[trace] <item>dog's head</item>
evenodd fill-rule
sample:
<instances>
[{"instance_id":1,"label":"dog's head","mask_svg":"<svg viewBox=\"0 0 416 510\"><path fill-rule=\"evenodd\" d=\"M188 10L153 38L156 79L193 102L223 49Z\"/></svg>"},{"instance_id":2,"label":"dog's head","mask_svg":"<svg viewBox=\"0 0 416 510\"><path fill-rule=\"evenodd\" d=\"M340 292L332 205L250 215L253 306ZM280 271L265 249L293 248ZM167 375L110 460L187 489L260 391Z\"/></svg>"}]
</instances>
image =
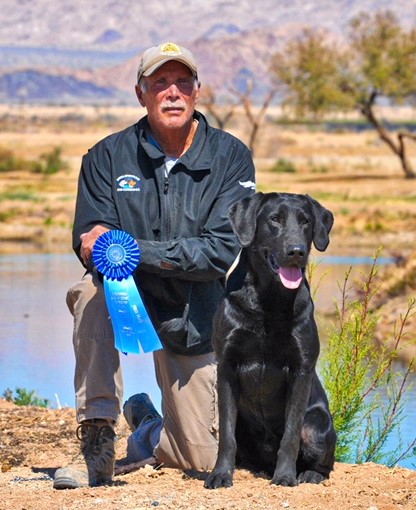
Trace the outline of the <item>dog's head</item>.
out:
<instances>
[{"instance_id":1,"label":"dog's head","mask_svg":"<svg viewBox=\"0 0 416 510\"><path fill-rule=\"evenodd\" d=\"M300 286L312 243L320 251L324 251L329 243L329 233L332 227L334 219L332 213L308 195L284 193L257 193L251 197L242 199L234 204L229 211L232 227L242 247L247 248L254 254L259 263L263 262L274 274L278 274L283 285L288 288L294 289Z\"/></svg>"}]
</instances>

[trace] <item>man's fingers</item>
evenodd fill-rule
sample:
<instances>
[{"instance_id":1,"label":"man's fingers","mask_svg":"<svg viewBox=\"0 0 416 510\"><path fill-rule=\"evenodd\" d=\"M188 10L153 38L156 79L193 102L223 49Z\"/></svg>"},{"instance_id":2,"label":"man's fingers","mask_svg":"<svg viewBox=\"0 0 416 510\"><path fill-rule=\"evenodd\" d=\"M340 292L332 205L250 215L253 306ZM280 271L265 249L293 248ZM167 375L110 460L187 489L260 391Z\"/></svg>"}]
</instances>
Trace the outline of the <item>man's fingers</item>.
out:
<instances>
[{"instance_id":1,"label":"man's fingers","mask_svg":"<svg viewBox=\"0 0 416 510\"><path fill-rule=\"evenodd\" d=\"M87 265L91 257L94 245L96 240L104 233L111 230L107 228L100 225L97 225L88 232L80 234L81 243L80 254L83 261L85 265Z\"/></svg>"}]
</instances>

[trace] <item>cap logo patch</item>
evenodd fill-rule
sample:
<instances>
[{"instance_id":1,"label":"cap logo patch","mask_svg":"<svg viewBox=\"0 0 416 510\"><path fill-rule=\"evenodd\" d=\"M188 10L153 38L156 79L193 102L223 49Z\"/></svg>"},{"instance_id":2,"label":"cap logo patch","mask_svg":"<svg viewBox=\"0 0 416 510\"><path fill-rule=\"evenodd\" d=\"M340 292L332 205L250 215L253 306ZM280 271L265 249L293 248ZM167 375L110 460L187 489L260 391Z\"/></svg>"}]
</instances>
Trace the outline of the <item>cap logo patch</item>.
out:
<instances>
[{"instance_id":1,"label":"cap logo patch","mask_svg":"<svg viewBox=\"0 0 416 510\"><path fill-rule=\"evenodd\" d=\"M166 54L170 55L181 54L181 52L180 48L176 44L169 42L162 46L160 50L162 54Z\"/></svg>"}]
</instances>

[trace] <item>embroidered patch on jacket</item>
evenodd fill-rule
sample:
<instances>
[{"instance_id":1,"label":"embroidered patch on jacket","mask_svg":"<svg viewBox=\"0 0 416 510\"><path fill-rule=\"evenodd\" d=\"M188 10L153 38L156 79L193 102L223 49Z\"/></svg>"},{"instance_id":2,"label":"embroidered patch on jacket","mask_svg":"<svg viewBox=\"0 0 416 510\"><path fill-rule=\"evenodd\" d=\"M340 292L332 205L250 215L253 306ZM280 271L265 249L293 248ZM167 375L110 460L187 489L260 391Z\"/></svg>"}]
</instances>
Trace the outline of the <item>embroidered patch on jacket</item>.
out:
<instances>
[{"instance_id":1,"label":"embroidered patch on jacket","mask_svg":"<svg viewBox=\"0 0 416 510\"><path fill-rule=\"evenodd\" d=\"M252 181L243 181L245 182L239 181L239 184L244 188L249 188L253 190L257 189L256 188L256 184Z\"/></svg>"},{"instance_id":2,"label":"embroidered patch on jacket","mask_svg":"<svg viewBox=\"0 0 416 510\"><path fill-rule=\"evenodd\" d=\"M140 191L140 178L134 175L123 175L119 177L118 176L117 180L118 188L117 186L117 191Z\"/></svg>"}]
</instances>

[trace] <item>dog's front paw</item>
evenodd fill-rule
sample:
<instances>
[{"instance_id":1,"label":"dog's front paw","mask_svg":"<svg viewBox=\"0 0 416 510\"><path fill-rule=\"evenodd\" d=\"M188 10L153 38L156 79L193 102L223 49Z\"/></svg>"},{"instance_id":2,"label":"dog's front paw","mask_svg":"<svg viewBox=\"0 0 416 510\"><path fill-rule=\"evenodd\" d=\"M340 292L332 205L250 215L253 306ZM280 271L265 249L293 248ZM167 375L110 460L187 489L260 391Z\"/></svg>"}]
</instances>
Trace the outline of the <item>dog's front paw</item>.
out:
<instances>
[{"instance_id":1,"label":"dog's front paw","mask_svg":"<svg viewBox=\"0 0 416 510\"><path fill-rule=\"evenodd\" d=\"M322 482L325 478L322 474L316 471L311 470L307 470L299 474L298 478L298 482L301 483L311 483L318 484Z\"/></svg>"},{"instance_id":2,"label":"dog's front paw","mask_svg":"<svg viewBox=\"0 0 416 510\"><path fill-rule=\"evenodd\" d=\"M218 470L214 470L207 478L204 483L204 487L208 489L216 489L222 487L230 487L233 485L232 474L229 470L225 471Z\"/></svg>"},{"instance_id":3,"label":"dog's front paw","mask_svg":"<svg viewBox=\"0 0 416 510\"><path fill-rule=\"evenodd\" d=\"M280 470L276 470L271 481L272 484L277 485L289 487L293 487L298 485L298 481L296 477L296 472L291 470L282 471Z\"/></svg>"}]
</instances>

